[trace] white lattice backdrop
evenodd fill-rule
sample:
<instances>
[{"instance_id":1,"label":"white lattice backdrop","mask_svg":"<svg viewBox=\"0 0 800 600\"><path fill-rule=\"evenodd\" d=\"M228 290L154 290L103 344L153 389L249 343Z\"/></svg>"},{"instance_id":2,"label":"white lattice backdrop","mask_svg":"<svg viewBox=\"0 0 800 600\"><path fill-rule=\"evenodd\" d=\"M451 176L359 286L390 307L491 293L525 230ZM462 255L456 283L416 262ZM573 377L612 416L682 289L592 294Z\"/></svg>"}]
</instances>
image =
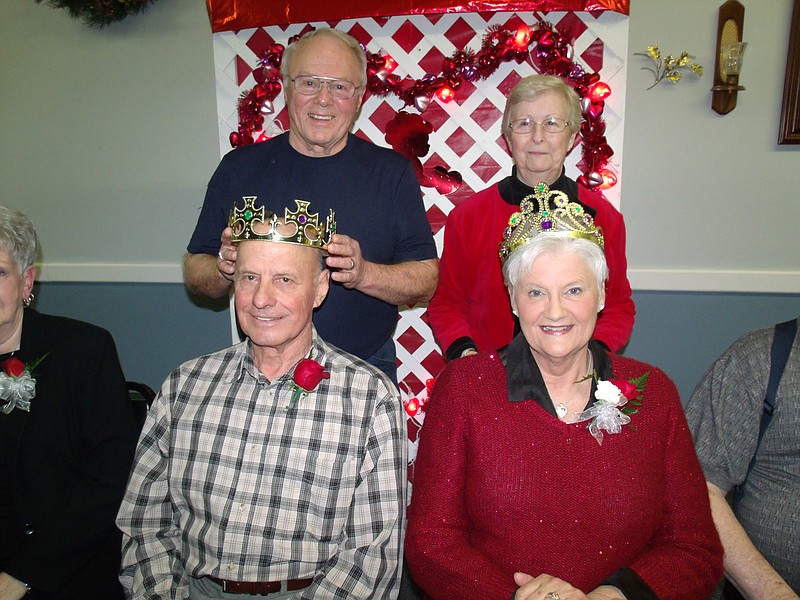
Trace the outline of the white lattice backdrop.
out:
<instances>
[{"instance_id":1,"label":"white lattice backdrop","mask_svg":"<svg viewBox=\"0 0 800 600\"><path fill-rule=\"evenodd\" d=\"M608 11L600 13L572 12L529 13L471 13L403 16L310 23L315 27L332 26L351 33L371 51L391 55L398 64L395 74L420 79L428 73L440 73L443 59L464 48L479 50L483 36L491 25L514 30L522 23L533 25L537 14L574 38L574 59L587 71L598 71L612 91L603 114L608 142L615 152L611 161L620 181L605 194L618 207L622 180L622 150L628 30L628 16ZM462 83L453 102L441 103L435 99L421 116L435 127L430 137L431 153L421 160L426 169L440 165L459 172L463 178L462 188L447 197L430 188L422 187L426 210L440 251L446 214L462 200L509 175L512 164L501 135L500 123L507 93L520 78L536 73L530 64L504 63L486 80ZM229 133L238 129L237 101L241 94L256 84L252 72L264 50L272 43L286 44L290 37L308 30L309 24L293 24L214 34L214 45L221 155L230 151ZM420 394L427 379L437 374L444 363L427 322L423 306L402 309L396 332L400 385L406 396ZM388 147L384 137L385 125L404 104L395 96L366 98L354 132L378 145ZM282 94L274 102L274 113L267 118L266 131L279 131L289 126ZM578 147L567 160L567 174L577 178L580 152ZM417 428L411 420L409 432L414 452ZM404 109L416 113L413 107Z\"/></svg>"}]
</instances>

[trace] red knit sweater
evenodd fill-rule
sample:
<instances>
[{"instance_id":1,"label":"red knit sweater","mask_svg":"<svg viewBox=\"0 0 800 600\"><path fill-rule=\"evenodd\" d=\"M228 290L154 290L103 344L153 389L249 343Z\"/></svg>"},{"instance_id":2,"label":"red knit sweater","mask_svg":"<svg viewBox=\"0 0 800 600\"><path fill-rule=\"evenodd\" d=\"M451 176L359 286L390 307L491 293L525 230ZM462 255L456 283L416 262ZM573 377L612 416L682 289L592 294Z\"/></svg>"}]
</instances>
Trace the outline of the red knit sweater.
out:
<instances>
[{"instance_id":1,"label":"red knit sweater","mask_svg":"<svg viewBox=\"0 0 800 600\"><path fill-rule=\"evenodd\" d=\"M450 212L445 229L443 251L439 266L439 284L427 312L432 331L445 353L452 343L462 337L471 337L480 350L492 350L504 347L513 339L514 321L507 292L503 281L498 249L509 218L519 207L505 202L494 185L463 202ZM597 211L595 222L603 228L605 239L605 253L609 269L604 310L600 314L593 336L604 343L613 351L618 351L627 343L633 327L635 310L627 274L625 225L622 216L603 196L578 185L579 201Z\"/></svg>"},{"instance_id":2,"label":"red knit sweater","mask_svg":"<svg viewBox=\"0 0 800 600\"><path fill-rule=\"evenodd\" d=\"M475 598L508 600L516 589L513 572L555 575L587 593L621 568L628 567L641 577L662 600L708 597L722 574L722 551L710 513L707 491L675 386L660 370L632 359L611 355L614 376L627 379L651 371L639 411L619 434L605 434L602 446L587 432L588 423L564 424L534 401L508 402L505 369L496 353L485 353L450 363L439 376L429 404L417 458L412 501L408 514L406 558L416 582L435 600Z\"/></svg>"}]
</instances>

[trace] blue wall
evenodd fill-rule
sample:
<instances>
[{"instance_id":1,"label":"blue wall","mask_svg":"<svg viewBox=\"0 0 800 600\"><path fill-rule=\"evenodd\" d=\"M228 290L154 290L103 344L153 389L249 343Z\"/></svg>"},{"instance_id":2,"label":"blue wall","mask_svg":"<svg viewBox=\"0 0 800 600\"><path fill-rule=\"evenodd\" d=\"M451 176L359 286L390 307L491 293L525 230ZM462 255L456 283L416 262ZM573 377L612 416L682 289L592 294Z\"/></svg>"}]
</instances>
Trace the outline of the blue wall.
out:
<instances>
[{"instance_id":1,"label":"blue wall","mask_svg":"<svg viewBox=\"0 0 800 600\"><path fill-rule=\"evenodd\" d=\"M230 342L230 320L227 301L201 302L189 296L181 284L65 283L37 283L35 308L42 312L67 316L92 322L108 329L114 336L127 378L144 382L157 390L172 369L187 359L227 346ZM637 315L632 338L624 354L659 366L672 377L685 401L709 365L736 339L747 331L800 315L800 294L703 293L634 291Z\"/></svg>"},{"instance_id":2,"label":"blue wall","mask_svg":"<svg viewBox=\"0 0 800 600\"><path fill-rule=\"evenodd\" d=\"M231 345L230 318L227 300L201 303L188 295L182 284L76 283L47 283L37 283L35 308L43 313L56 314L91 322L109 330L114 337L126 378L143 382L158 390L164 380L173 369L186 360Z\"/></svg>"},{"instance_id":3,"label":"blue wall","mask_svg":"<svg viewBox=\"0 0 800 600\"><path fill-rule=\"evenodd\" d=\"M634 291L637 313L631 340L624 353L631 357L646 361L663 369L676 383L682 398L685 403L699 380L714 360L739 337L750 330L768 326L800 315L800 294L711 293Z\"/></svg>"}]
</instances>

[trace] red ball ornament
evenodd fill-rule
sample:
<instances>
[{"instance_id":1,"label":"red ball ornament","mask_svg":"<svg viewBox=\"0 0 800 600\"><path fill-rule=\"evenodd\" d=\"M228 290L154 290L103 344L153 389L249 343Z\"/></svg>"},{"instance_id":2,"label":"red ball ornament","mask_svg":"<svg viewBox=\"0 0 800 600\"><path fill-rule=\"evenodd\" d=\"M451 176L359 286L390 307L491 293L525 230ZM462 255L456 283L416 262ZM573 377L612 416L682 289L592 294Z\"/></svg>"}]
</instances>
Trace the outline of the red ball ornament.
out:
<instances>
[{"instance_id":1,"label":"red ball ornament","mask_svg":"<svg viewBox=\"0 0 800 600\"><path fill-rule=\"evenodd\" d=\"M597 154L602 158L604 162L608 161L614 153L612 148L606 143L600 143L597 148Z\"/></svg>"},{"instance_id":2,"label":"red ball ornament","mask_svg":"<svg viewBox=\"0 0 800 600\"><path fill-rule=\"evenodd\" d=\"M477 64L478 69L483 72L488 74L492 72L499 62L494 55L489 52L485 53L487 54L483 54L478 57Z\"/></svg>"},{"instance_id":3,"label":"red ball ornament","mask_svg":"<svg viewBox=\"0 0 800 600\"><path fill-rule=\"evenodd\" d=\"M261 101L265 100L274 100L278 95L281 89L281 84L276 81L268 81L255 87L254 89L257 99Z\"/></svg>"},{"instance_id":4,"label":"red ball ornament","mask_svg":"<svg viewBox=\"0 0 800 600\"><path fill-rule=\"evenodd\" d=\"M605 132L606 125L602 119L595 119L591 120L584 120L581 125L581 135L584 139L584 141L600 141Z\"/></svg>"},{"instance_id":5,"label":"red ball ornament","mask_svg":"<svg viewBox=\"0 0 800 600\"><path fill-rule=\"evenodd\" d=\"M552 63L550 67L552 72L560 77L565 78L567 77L572 66L572 62L564 56L558 56Z\"/></svg>"}]
</instances>

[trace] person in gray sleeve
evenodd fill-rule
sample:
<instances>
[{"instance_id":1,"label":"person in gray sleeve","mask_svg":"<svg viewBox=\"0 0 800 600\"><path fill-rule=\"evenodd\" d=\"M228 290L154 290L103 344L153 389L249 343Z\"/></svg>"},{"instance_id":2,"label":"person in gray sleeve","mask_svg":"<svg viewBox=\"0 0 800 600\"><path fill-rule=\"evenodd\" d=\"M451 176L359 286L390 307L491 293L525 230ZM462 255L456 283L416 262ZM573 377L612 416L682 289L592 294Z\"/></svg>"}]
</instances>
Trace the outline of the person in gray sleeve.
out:
<instances>
[{"instance_id":1,"label":"person in gray sleeve","mask_svg":"<svg viewBox=\"0 0 800 600\"><path fill-rule=\"evenodd\" d=\"M740 338L717 359L698 384L686 408L687 417L707 482L714 520L724 546L725 598L766 599L797 599L800 588L800 339L796 333L798 319L775 326L753 331ZM733 489L735 497L732 507L725 496Z\"/></svg>"}]
</instances>

